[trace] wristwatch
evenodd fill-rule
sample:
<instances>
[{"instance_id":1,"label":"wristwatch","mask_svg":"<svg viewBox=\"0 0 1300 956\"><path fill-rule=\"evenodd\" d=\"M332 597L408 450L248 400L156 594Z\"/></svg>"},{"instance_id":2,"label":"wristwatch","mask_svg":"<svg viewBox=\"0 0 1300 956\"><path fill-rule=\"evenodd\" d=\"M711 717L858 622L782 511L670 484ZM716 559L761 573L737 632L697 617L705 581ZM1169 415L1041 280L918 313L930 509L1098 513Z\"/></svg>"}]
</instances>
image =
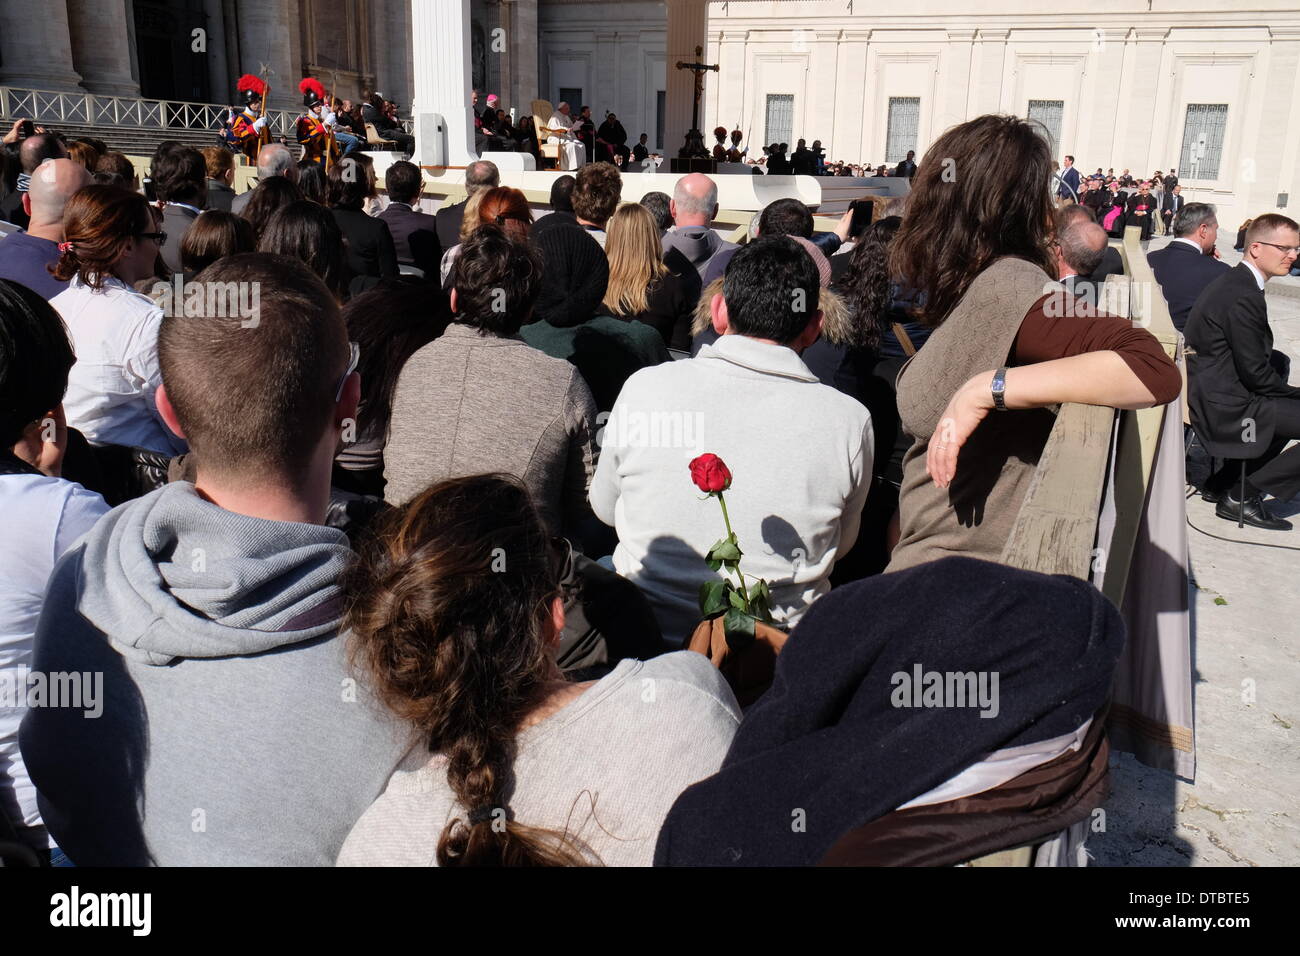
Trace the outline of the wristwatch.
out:
<instances>
[{"instance_id":1,"label":"wristwatch","mask_svg":"<svg viewBox=\"0 0 1300 956\"><path fill-rule=\"evenodd\" d=\"M992 395L995 409L999 411L1006 411L1007 409L1004 398L1006 385L1005 377L1007 372L1007 367L1003 366L996 371L991 384Z\"/></svg>"}]
</instances>

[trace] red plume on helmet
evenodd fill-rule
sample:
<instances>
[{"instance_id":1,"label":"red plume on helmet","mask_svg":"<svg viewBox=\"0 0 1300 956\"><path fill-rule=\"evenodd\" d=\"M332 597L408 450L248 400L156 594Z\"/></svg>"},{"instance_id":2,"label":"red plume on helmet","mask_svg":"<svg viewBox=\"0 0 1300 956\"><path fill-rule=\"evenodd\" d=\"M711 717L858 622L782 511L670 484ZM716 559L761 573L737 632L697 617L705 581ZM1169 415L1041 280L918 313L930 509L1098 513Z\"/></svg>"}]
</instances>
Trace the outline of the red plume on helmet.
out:
<instances>
[{"instance_id":1,"label":"red plume on helmet","mask_svg":"<svg viewBox=\"0 0 1300 956\"><path fill-rule=\"evenodd\" d=\"M311 105L319 101L324 101L327 93L318 79L311 77L307 77L302 80L299 85L299 90L304 96L304 104Z\"/></svg>"},{"instance_id":2,"label":"red plume on helmet","mask_svg":"<svg viewBox=\"0 0 1300 956\"><path fill-rule=\"evenodd\" d=\"M246 93L251 92L261 96L265 94L266 86L265 82L258 76L251 74L244 74L239 79L237 83L237 90L242 93Z\"/></svg>"}]
</instances>

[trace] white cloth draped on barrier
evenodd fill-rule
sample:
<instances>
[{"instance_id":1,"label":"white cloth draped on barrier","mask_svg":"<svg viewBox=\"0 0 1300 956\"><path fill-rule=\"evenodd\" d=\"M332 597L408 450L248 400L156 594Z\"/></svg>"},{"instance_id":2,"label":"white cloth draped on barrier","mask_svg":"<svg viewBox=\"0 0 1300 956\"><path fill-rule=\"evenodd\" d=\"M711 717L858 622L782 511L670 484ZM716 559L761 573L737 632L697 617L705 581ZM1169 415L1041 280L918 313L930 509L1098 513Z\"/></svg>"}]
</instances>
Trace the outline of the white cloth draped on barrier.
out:
<instances>
[{"instance_id":1,"label":"white cloth draped on barrier","mask_svg":"<svg viewBox=\"0 0 1300 956\"><path fill-rule=\"evenodd\" d=\"M1141 762L1191 780L1195 773L1194 705L1192 675L1188 580L1189 559L1187 538L1182 398L1166 406L1156 449L1145 509L1134 547L1121 610L1128 631L1125 648L1116 673L1107 728L1112 749L1132 752ZM1115 522L1113 453L1098 528L1097 547L1108 553ZM1180 335L1176 361L1182 365L1182 340ZM1135 427L1131 415L1124 425ZM1102 587L1099 573L1093 583Z\"/></svg>"}]
</instances>

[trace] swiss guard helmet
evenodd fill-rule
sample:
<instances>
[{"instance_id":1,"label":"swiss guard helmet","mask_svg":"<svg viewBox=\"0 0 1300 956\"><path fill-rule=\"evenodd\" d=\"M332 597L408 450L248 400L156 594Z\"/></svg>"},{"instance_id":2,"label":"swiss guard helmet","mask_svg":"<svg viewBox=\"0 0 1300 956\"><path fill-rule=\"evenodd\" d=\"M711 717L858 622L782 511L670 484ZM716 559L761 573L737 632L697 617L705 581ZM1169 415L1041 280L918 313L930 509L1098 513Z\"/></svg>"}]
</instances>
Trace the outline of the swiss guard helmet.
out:
<instances>
[{"instance_id":1,"label":"swiss guard helmet","mask_svg":"<svg viewBox=\"0 0 1300 956\"><path fill-rule=\"evenodd\" d=\"M245 74L237 81L237 90L240 98L246 106L251 106L261 101L265 93L266 84L260 77L250 74Z\"/></svg>"},{"instance_id":2,"label":"swiss guard helmet","mask_svg":"<svg viewBox=\"0 0 1300 956\"><path fill-rule=\"evenodd\" d=\"M326 93L320 81L312 77L307 77L300 82L299 89L303 96L303 102L306 107L310 108L325 101Z\"/></svg>"}]
</instances>

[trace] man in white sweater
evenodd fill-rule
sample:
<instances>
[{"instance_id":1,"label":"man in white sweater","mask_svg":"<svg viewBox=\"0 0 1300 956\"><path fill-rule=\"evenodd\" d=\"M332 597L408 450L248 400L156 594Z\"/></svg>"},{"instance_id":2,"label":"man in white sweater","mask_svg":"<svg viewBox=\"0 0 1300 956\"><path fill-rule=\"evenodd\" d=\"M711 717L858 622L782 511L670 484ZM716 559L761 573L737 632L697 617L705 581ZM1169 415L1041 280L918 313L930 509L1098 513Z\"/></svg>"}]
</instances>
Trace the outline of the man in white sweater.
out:
<instances>
[{"instance_id":1,"label":"man in white sweater","mask_svg":"<svg viewBox=\"0 0 1300 956\"><path fill-rule=\"evenodd\" d=\"M710 302L714 328L721 337L692 359L643 369L627 380L600 437L601 455L589 495L595 514L618 532L614 569L640 586L656 612L666 643L677 646L699 620L698 588L712 576L703 556L726 531L718 505L692 485L688 464L706 451L722 457L735 478L727 495L730 519L744 554L740 567L747 577L764 577L772 588L774 620L792 627L812 601L829 589L829 576L836 560L854 544L872 475L873 431L866 407L819 381L799 357L820 336L819 274L807 252L785 236L751 242L733 257L724 277L723 291Z\"/></svg>"}]
</instances>

